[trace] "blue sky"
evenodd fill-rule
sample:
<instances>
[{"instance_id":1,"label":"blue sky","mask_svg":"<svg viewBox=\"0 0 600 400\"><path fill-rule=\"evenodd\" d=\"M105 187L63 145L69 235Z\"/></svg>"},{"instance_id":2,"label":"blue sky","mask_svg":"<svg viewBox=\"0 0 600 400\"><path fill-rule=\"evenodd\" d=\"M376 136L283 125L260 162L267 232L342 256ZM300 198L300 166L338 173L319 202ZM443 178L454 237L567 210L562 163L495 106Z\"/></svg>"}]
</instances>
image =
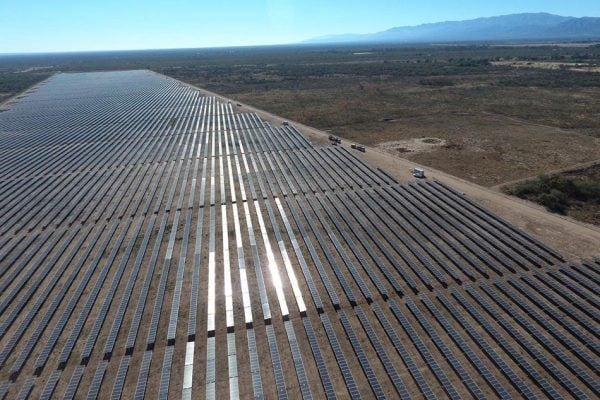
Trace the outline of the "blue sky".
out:
<instances>
[{"instance_id":1,"label":"blue sky","mask_svg":"<svg viewBox=\"0 0 600 400\"><path fill-rule=\"evenodd\" d=\"M545 12L573 16L600 16L600 1L596 0L413 0L244 0L69 0L0 0L0 53L109 50L231 46L293 43L316 36L345 33L366 33L379 31L398 26L525 12Z\"/></svg>"}]
</instances>

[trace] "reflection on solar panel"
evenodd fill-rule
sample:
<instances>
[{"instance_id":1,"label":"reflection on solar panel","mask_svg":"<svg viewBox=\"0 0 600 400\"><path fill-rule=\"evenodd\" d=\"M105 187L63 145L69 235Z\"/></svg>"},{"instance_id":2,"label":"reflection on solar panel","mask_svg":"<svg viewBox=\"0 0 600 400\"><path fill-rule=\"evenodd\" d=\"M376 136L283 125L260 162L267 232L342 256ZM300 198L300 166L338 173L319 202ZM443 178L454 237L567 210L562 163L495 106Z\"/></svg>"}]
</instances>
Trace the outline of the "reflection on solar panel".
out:
<instances>
[{"instance_id":1,"label":"reflection on solar panel","mask_svg":"<svg viewBox=\"0 0 600 400\"><path fill-rule=\"evenodd\" d=\"M598 341L600 259L569 263L559 253L441 182L403 183L344 148L315 146L293 125L278 126L254 112L147 70L56 75L14 100L0 116L0 397L9 398L207 398L442 398L597 398L600 348Z\"/></svg>"}]
</instances>

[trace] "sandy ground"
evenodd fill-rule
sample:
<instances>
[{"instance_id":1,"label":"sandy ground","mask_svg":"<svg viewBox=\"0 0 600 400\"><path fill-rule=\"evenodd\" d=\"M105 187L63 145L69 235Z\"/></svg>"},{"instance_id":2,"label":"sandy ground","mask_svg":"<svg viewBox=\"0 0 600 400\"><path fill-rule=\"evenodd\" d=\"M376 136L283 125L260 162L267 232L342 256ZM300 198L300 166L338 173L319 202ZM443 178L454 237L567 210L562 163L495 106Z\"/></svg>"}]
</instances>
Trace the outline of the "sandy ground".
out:
<instances>
[{"instance_id":1,"label":"sandy ground","mask_svg":"<svg viewBox=\"0 0 600 400\"><path fill-rule=\"evenodd\" d=\"M391 153L420 153L432 151L437 147L445 146L447 142L443 139L433 138L413 138L415 139L393 141L380 143L376 145L377 149Z\"/></svg>"},{"instance_id":2,"label":"sandy ground","mask_svg":"<svg viewBox=\"0 0 600 400\"><path fill-rule=\"evenodd\" d=\"M382 143L394 142L400 140L408 144L421 141L427 138L437 138L446 142L440 146L428 146L429 151L421 151L423 146L414 149L406 145L389 149L384 147L392 155L434 168L477 184L488 187L529 176L537 176L545 172L568 167L581 163L597 160L600 153L600 140L591 135L491 113L473 114L467 113L454 113L410 116L392 121L368 123L342 128L343 136L372 147L377 147Z\"/></svg>"}]
</instances>

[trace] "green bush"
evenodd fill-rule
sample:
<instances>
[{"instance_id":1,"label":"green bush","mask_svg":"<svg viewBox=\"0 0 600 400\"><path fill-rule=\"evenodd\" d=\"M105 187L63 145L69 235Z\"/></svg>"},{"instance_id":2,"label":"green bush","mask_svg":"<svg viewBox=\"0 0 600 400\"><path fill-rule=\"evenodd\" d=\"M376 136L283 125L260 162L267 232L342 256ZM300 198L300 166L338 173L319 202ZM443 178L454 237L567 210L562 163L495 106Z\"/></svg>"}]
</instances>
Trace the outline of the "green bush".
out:
<instances>
[{"instance_id":1,"label":"green bush","mask_svg":"<svg viewBox=\"0 0 600 400\"><path fill-rule=\"evenodd\" d=\"M434 79L421 79L419 83L424 86L442 87L449 86L454 86L454 82L453 81L449 79L440 78L436 78Z\"/></svg>"},{"instance_id":2,"label":"green bush","mask_svg":"<svg viewBox=\"0 0 600 400\"><path fill-rule=\"evenodd\" d=\"M556 189L552 189L549 193L543 193L538 196L539 203L546 207L550 211L558 213L564 214L569 204L569 200L568 196L564 193Z\"/></svg>"},{"instance_id":3,"label":"green bush","mask_svg":"<svg viewBox=\"0 0 600 400\"><path fill-rule=\"evenodd\" d=\"M564 214L568 209L585 204L592 205L600 205L600 181L594 175L586 176L584 175L578 176L540 176L538 179L518 184L513 187L508 189L507 192L516 196L536 202L544 206L550 211Z\"/></svg>"}]
</instances>

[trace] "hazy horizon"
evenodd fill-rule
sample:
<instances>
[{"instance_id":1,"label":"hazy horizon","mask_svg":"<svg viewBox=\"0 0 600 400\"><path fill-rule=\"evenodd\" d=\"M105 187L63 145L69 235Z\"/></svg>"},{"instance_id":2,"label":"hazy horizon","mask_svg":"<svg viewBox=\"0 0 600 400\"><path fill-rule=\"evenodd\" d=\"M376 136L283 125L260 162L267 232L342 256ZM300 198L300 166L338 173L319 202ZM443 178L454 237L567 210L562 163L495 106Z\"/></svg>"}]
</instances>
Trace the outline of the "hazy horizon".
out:
<instances>
[{"instance_id":1,"label":"hazy horizon","mask_svg":"<svg viewBox=\"0 0 600 400\"><path fill-rule=\"evenodd\" d=\"M471 0L451 5L439 0L399 5L396 1L386 0L367 3L355 0L346 1L342 4L325 3L314 0L262 0L249 2L235 1L225 4L202 4L189 0L147 0L142 8L132 0L107 0L95 6L85 2L66 0L60 3L36 0L32 1L0 4L0 54L18 54L154 50L239 47L297 44L311 38L331 35L372 33L399 26L413 26L422 24L521 13L543 12L571 17L600 16L600 7L584 1L575 0L568 3L561 1L496 1L485 4Z\"/></svg>"}]
</instances>

